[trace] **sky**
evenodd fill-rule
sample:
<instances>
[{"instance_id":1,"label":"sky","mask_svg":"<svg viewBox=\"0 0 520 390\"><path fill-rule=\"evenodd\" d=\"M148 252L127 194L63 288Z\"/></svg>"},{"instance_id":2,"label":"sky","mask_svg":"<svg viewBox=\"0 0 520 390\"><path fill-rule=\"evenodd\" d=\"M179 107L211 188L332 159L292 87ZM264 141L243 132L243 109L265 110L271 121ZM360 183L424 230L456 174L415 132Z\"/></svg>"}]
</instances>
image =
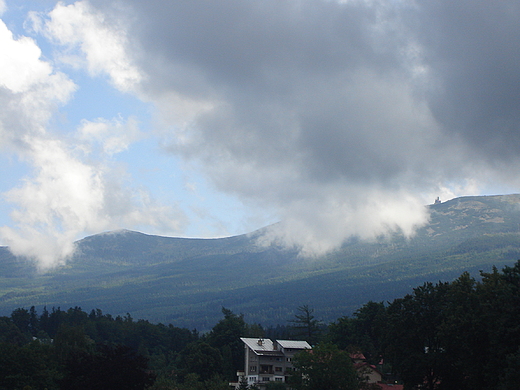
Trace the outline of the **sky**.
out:
<instances>
[{"instance_id":1,"label":"sky","mask_svg":"<svg viewBox=\"0 0 520 390\"><path fill-rule=\"evenodd\" d=\"M0 0L0 242L16 254L35 258L43 269L62 263L74 252L74 241L91 234L121 229L179 237L220 237L246 233L276 223L258 242L299 248L304 255L323 254L353 236L368 240L396 230L410 236L428 221L427 204L459 196L514 193L520 188L520 5L519 1L380 0L126 0L104 1Z\"/></svg>"}]
</instances>

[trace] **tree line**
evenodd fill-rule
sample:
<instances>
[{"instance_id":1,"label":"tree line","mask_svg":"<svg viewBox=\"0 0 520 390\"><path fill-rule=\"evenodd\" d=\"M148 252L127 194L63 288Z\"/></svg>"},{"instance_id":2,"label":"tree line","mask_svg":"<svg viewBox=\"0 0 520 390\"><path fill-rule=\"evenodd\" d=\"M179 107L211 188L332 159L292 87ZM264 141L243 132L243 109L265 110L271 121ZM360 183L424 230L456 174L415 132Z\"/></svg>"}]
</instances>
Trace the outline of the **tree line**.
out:
<instances>
[{"instance_id":1,"label":"tree line","mask_svg":"<svg viewBox=\"0 0 520 390\"><path fill-rule=\"evenodd\" d=\"M207 333L134 319L129 315L114 317L97 309L88 313L77 307L66 310L55 308L38 313L34 307L15 309L10 316L0 317L0 389L78 389L229 390L228 383L236 380L236 371L243 369L244 349L239 337L254 337L307 340L314 348L313 354L302 353L295 360L296 371L290 386L295 389L331 390L356 389L363 385L356 376L348 357L349 352L362 352L370 364L378 364L383 360L384 373L390 373L404 384L406 389L449 390L490 389L502 390L518 389L520 381L520 261L513 266L482 273L477 280L465 272L455 281L423 284L404 297L388 302L367 302L351 316L341 317L328 325L320 321L308 305L299 306L297 314L284 325L265 328L258 324L247 324L242 316L222 307L223 318ZM273 383L270 388L283 388L285 384Z\"/></svg>"},{"instance_id":2,"label":"tree line","mask_svg":"<svg viewBox=\"0 0 520 390\"><path fill-rule=\"evenodd\" d=\"M343 317L329 325L326 337L341 348L356 346L374 363L381 358L389 364L388 369L397 374L404 383L406 389L446 390L493 389L501 390L518 389L520 385L520 260L512 267L505 267L500 271L495 267L490 273L482 272L478 281L465 272L453 282L426 283L414 289L412 293L387 304L370 302L358 310L352 318Z\"/></svg>"}]
</instances>

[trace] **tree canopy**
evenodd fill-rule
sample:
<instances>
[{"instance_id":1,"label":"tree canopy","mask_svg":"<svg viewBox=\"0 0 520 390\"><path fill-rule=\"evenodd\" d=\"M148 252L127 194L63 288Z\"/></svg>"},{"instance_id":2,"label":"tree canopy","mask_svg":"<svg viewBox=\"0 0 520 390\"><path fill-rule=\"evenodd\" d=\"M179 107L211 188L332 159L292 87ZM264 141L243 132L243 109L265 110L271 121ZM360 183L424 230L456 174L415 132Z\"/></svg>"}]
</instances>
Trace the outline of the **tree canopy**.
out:
<instances>
[{"instance_id":1,"label":"tree canopy","mask_svg":"<svg viewBox=\"0 0 520 390\"><path fill-rule=\"evenodd\" d=\"M289 320L291 331L292 329L291 336L296 339L307 341L309 344L313 345L318 342L323 329L323 322L317 319L313 314L314 310L307 305L302 305L297 308L298 313L294 315L294 318Z\"/></svg>"},{"instance_id":2,"label":"tree canopy","mask_svg":"<svg viewBox=\"0 0 520 390\"><path fill-rule=\"evenodd\" d=\"M292 385L297 390L358 389L360 384L348 353L362 351L370 365L384 361L384 373L390 372L401 381L407 389L418 388L429 390L502 390L517 389L520 378L520 261L513 266L481 273L478 279L465 272L452 282L426 283L413 289L411 293L387 303L367 302L350 317L344 316L326 326L316 319L308 305L299 306L290 326L271 327L265 330L260 324L247 324L242 316L222 307L223 317L208 333L201 335L196 331L134 319L130 315L113 317L97 308L88 313L77 306L64 311L56 307L38 314L34 307L15 309L10 316L0 317L0 389L61 389L106 388L168 390L226 390L228 382L236 380L235 371L243 369L245 349L239 337L263 337L303 339L314 345L313 351L305 351L294 358L296 370ZM282 387L278 382L270 387Z\"/></svg>"},{"instance_id":3,"label":"tree canopy","mask_svg":"<svg viewBox=\"0 0 520 390\"><path fill-rule=\"evenodd\" d=\"M311 350L301 352L294 357L293 362L295 370L290 386L298 390L359 390L360 383L351 359L347 352L341 350L335 345L322 343L318 345Z\"/></svg>"}]
</instances>

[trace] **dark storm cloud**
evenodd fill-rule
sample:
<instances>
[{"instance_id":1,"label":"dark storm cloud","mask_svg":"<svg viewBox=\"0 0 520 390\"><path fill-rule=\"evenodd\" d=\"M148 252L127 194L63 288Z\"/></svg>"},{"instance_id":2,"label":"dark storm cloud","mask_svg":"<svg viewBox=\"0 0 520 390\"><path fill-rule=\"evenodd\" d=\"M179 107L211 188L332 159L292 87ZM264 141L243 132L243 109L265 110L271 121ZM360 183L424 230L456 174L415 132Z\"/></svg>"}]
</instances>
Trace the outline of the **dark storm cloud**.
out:
<instances>
[{"instance_id":1,"label":"dark storm cloud","mask_svg":"<svg viewBox=\"0 0 520 390\"><path fill-rule=\"evenodd\" d=\"M459 134L483 157L503 159L516 158L520 145L520 47L520 3L513 1L492 2L486 1L475 1L470 3L457 1L420 1L418 7L418 12L410 14L408 21L413 26L417 39L421 46L425 60L432 71L432 75L438 83L428 96L428 100L436 117L442 125L447 134Z\"/></svg>"},{"instance_id":2,"label":"dark storm cloud","mask_svg":"<svg viewBox=\"0 0 520 390\"><path fill-rule=\"evenodd\" d=\"M139 14L148 15L141 26L147 51L168 62L183 65L203 74L208 82L242 89L254 88L255 94L283 92L284 79L276 76L290 77L285 82L290 88L290 82L306 74L315 76L340 72L364 62L373 66L380 62L388 62L389 58L373 51L371 43L371 26L376 23L376 11L361 4L347 7L331 2L260 1L251 2L234 0L230 1L162 2L134 2ZM298 74L291 74L293 70L298 70Z\"/></svg>"},{"instance_id":3,"label":"dark storm cloud","mask_svg":"<svg viewBox=\"0 0 520 390\"><path fill-rule=\"evenodd\" d=\"M222 104L222 108L199 117L195 131L202 132L199 141L211 146L211 160L220 146L238 160L257 158L259 163L282 162L289 158L293 164L297 155L316 163L305 174L311 174L316 168L316 175L320 180L328 176L346 175L357 180L366 176L384 178L402 169L403 162L386 151L393 139L402 137L395 123L385 123L385 116L393 114L385 107L402 96L401 84L407 89L407 70L402 66L404 45L398 26L392 20L382 25L379 20L388 12L383 3L369 8L364 2L345 3L277 1L250 1L144 2L132 2L139 17L135 27L146 55L142 57L144 67L152 77L149 86L155 94L171 89L190 97L216 99ZM204 145L198 144L194 148L200 153ZM373 120L379 114L382 120Z\"/></svg>"},{"instance_id":4,"label":"dark storm cloud","mask_svg":"<svg viewBox=\"0 0 520 390\"><path fill-rule=\"evenodd\" d=\"M427 219L417 205L438 192L453 194L468 182L484 184L488 177L500 178L493 170L504 162L518 164L519 88L519 6L517 2L399 1L301 1L293 0L157 1L126 0L119 3L131 15L129 33L134 46L134 58L148 78L141 85L142 94L157 104L169 125L169 150L197 162L217 188L274 208L291 229L306 240L332 237L326 248L352 234L377 235L389 227L409 231ZM96 2L108 14L110 5ZM284 235L289 243L298 239Z\"/></svg>"}]
</instances>

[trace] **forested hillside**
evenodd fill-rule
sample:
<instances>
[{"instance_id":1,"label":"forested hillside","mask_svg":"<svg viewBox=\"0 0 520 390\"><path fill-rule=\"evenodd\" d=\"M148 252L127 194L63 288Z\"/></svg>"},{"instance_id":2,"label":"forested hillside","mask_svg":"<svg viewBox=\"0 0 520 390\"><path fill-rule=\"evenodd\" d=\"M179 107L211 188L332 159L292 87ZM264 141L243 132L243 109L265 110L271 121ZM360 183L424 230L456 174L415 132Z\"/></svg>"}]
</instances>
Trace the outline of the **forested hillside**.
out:
<instances>
[{"instance_id":1,"label":"forested hillside","mask_svg":"<svg viewBox=\"0 0 520 390\"><path fill-rule=\"evenodd\" d=\"M243 317L221 307L221 319L205 334L172 325L153 324L145 320L134 320L130 314L114 317L97 309L88 313L76 306L65 311L55 308L38 313L34 307L17 309L0 320L0 389L75 389L223 390L228 388L228 382L236 380L235 371L243 369L244 351L240 337L306 340L314 346L314 352L297 355L293 364L299 369L289 379L291 388L298 390L341 389L345 390L378 389L357 377L345 378L346 373L355 373L353 363L348 361L348 353L363 353L369 363L376 365L384 374L384 379L404 383L405 388L472 390L517 389L520 378L520 261L513 266L483 274L479 281L464 273L451 282L426 283L413 289L411 293L387 303L369 301L359 308L352 316L342 316L327 325L319 320L308 305L298 306L297 313L289 322L273 327L247 323ZM273 383L267 389L285 389L284 383ZM323 382L323 372L327 372L327 388L316 385ZM308 369L319 364L320 370ZM339 366L336 359L343 359Z\"/></svg>"},{"instance_id":2,"label":"forested hillside","mask_svg":"<svg viewBox=\"0 0 520 390\"><path fill-rule=\"evenodd\" d=\"M109 232L85 238L77 242L77 252L65 265L41 274L29 260L12 257L7 248L0 248L0 314L7 315L18 307L68 307L81 306L88 311L100 307L114 315L124 316L127 312L153 322L174 323L178 326L208 330L221 317L220 308L224 306L244 315L246 321L273 325L284 322L292 315L298 303L306 303L316 308L318 316L329 322L346 313L350 314L367 301L386 301L409 293L414 287L427 281L452 280L466 270L473 276L479 276L479 270L490 271L493 265L502 266L520 259L520 195L506 196L466 197L428 206L430 217L429 224L419 229L414 237L408 239L397 233L371 241L364 241L352 238L337 250L317 258L300 257L296 248L260 245L257 240L269 227L250 234L220 239L189 239L152 236L130 231Z\"/></svg>"}]
</instances>

